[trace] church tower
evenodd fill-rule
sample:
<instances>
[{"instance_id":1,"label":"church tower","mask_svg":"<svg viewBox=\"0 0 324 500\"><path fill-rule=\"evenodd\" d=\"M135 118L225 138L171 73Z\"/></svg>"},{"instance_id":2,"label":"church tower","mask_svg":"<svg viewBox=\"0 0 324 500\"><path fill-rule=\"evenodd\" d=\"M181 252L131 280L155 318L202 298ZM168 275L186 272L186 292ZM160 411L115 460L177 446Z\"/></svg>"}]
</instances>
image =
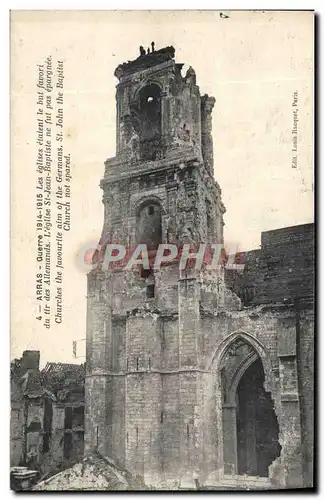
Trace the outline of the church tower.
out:
<instances>
[{"instance_id":1,"label":"church tower","mask_svg":"<svg viewBox=\"0 0 324 500\"><path fill-rule=\"evenodd\" d=\"M223 216L225 209L221 199L221 190L213 176L212 110L216 99L207 95L200 95L195 72L191 67L182 75L183 64L175 62L175 50L171 46L156 51L152 42L152 48L146 52L141 46L139 58L117 66L115 74L119 81L116 94L116 156L107 160L101 186L103 191L104 221L98 252L94 256L92 269L88 276L86 410L85 453L97 451L153 484L195 474L204 468L209 456L205 447L207 436L203 425L206 355L209 350L209 332L202 328L202 314L208 322L208 311L214 316L231 307L239 308L239 299L225 289L222 269L216 272L192 267L180 271L178 259L160 269L144 269L140 264L128 270L121 266L106 268L103 264L106 245L111 243L124 245L129 249L145 243L153 255L160 243L181 244L219 244L223 242Z\"/></svg>"}]
</instances>

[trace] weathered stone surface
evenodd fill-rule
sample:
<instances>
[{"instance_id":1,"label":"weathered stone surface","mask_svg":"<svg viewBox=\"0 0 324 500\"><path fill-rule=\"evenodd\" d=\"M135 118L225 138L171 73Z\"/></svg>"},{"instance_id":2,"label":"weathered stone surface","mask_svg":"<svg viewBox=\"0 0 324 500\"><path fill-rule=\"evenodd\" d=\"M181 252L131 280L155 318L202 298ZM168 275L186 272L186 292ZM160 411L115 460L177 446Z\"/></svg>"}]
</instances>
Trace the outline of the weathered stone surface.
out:
<instances>
[{"instance_id":1,"label":"weathered stone surface","mask_svg":"<svg viewBox=\"0 0 324 500\"><path fill-rule=\"evenodd\" d=\"M181 69L167 49L161 61L153 55L142 55L135 61L118 68L120 82L117 87L117 157L105 161L105 173L101 183L105 213L101 242L103 251L95 255L93 268L88 277L87 354L85 446L86 454L97 450L143 478L146 484L161 488L204 485L222 490L248 483L253 488L304 486L311 484L312 442L311 428L312 410L308 410L312 391L312 321L311 306L300 308L297 302L282 303L283 297L272 292L283 288L279 272L268 279L269 287L262 287L263 299L247 308L225 282L223 269L216 274L190 269L180 273L178 263L146 273L139 268L130 271L102 268L105 243L113 242L135 247L144 236L155 245L160 242L223 243L223 216L225 211L219 186L213 177L213 157L211 135L211 111L215 100L208 96L201 97L192 68L183 78ZM255 390L242 404L238 402L249 382L248 375ZM274 233L273 243L279 247L279 258L286 270L288 262ZM265 237L263 255L276 255L272 243ZM244 447L236 436L238 418L245 441ZM267 420L266 426L258 413L258 398ZM256 476L258 469L269 472L259 480ZM251 474L257 479L243 482L242 476ZM150 217L159 206L158 214L150 225ZM258 280L263 276L257 269L253 274ZM303 269L302 256L296 265ZM257 250L250 259L259 258ZM263 459L263 468L256 468Z\"/></svg>"},{"instance_id":2,"label":"weathered stone surface","mask_svg":"<svg viewBox=\"0 0 324 500\"><path fill-rule=\"evenodd\" d=\"M230 270L226 270L226 281L229 287L240 296L244 304L248 306L262 303L279 302L293 302L296 298L304 302L311 301L314 295L314 273L315 269L314 240L314 224L304 224L296 226L263 232L261 236L261 249L237 254L236 261L244 264L244 271L239 273Z\"/></svg>"}]
</instances>

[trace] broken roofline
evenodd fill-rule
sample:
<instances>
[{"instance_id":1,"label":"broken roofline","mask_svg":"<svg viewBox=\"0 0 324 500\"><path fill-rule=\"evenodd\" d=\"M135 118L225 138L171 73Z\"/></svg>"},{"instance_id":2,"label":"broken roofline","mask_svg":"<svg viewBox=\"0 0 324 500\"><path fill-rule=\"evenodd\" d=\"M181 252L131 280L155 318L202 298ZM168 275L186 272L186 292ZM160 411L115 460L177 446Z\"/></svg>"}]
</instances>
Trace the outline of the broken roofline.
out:
<instances>
[{"instance_id":1,"label":"broken roofline","mask_svg":"<svg viewBox=\"0 0 324 500\"><path fill-rule=\"evenodd\" d=\"M82 265L88 265L91 269L93 265L101 264L101 269L106 270L117 268L123 268L126 270L130 270L135 266L141 265L144 270L159 270L163 267L178 262L180 270L193 267L197 270L204 268L208 270L234 269L241 272L244 268L244 264L238 263L237 254L237 247L231 249L235 252L228 252L222 243L209 244L203 243L197 245L188 243L180 245L169 244L159 244L153 249L146 244L140 244L128 247L122 244L108 243L97 247L91 259L87 258L88 251L94 249L88 249L84 254Z\"/></svg>"}]
</instances>

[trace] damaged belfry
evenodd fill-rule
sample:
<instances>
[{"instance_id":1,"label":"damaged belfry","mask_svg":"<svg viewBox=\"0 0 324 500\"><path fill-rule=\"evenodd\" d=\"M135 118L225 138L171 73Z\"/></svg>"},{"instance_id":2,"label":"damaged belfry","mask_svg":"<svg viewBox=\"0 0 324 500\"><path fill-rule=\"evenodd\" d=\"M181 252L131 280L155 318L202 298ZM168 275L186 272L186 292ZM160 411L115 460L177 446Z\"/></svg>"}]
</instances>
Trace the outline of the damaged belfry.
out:
<instances>
[{"instance_id":1,"label":"damaged belfry","mask_svg":"<svg viewBox=\"0 0 324 500\"><path fill-rule=\"evenodd\" d=\"M194 488L198 485L219 488L281 488L311 486L312 477L312 409L302 394L312 374L304 366L312 351L312 309L303 301L262 303L244 308L240 299L225 283L224 269L196 269L192 265L181 271L176 260L160 269L145 269L139 264L130 269L102 267L102 254L96 253L93 259L93 268L88 275L87 337L85 431L85 454L97 452L114 460L120 466L144 478L145 484L154 486ZM175 62L173 46L157 50L153 43L147 52L141 45L139 58L118 66L114 74L119 80L116 94L117 116L116 156L107 160L101 186L103 191L104 221L100 244L103 249L107 243L134 246L145 243L153 255L160 243L179 244L223 243L224 211L220 188L213 175L212 110L216 99L200 93L192 67L182 76L182 64Z\"/></svg>"}]
</instances>

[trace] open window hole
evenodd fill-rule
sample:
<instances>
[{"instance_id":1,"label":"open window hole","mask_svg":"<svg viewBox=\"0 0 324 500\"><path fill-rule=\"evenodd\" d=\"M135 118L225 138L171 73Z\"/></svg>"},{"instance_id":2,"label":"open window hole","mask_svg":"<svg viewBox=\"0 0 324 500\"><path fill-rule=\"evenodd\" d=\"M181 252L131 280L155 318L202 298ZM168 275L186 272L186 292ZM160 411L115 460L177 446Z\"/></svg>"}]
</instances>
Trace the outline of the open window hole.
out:
<instances>
[{"instance_id":1,"label":"open window hole","mask_svg":"<svg viewBox=\"0 0 324 500\"><path fill-rule=\"evenodd\" d=\"M147 285L146 290L146 294L147 298L154 298L155 294L155 285L153 284L149 284L151 285Z\"/></svg>"},{"instance_id":2,"label":"open window hole","mask_svg":"<svg viewBox=\"0 0 324 500\"><path fill-rule=\"evenodd\" d=\"M153 274L151 269L146 269L142 268L141 271L141 278L146 279L148 278Z\"/></svg>"}]
</instances>

